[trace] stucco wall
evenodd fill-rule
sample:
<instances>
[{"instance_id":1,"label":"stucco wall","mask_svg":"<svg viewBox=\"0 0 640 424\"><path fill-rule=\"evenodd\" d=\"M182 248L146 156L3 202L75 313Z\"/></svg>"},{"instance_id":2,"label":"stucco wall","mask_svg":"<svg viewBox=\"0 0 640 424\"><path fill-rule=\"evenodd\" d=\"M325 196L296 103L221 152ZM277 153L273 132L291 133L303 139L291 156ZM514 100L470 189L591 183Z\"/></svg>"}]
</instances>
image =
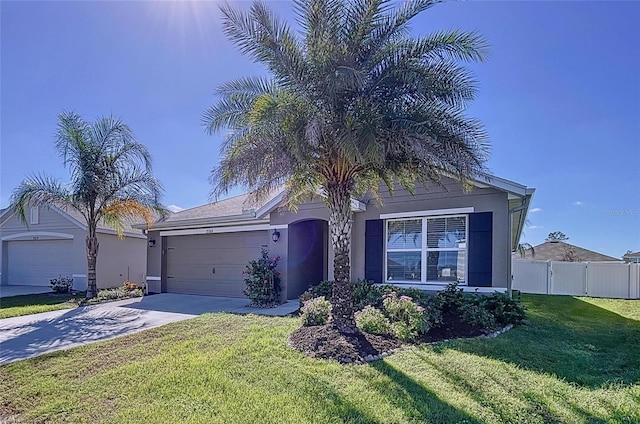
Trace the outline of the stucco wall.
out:
<instances>
[{"instance_id":1,"label":"stucco wall","mask_svg":"<svg viewBox=\"0 0 640 424\"><path fill-rule=\"evenodd\" d=\"M381 214L459 208L473 207L475 212L493 212L492 255L492 287L506 287L507 279L507 264L505 259L508 252L508 209L507 194L491 188L480 189L476 188L469 192L464 192L460 184L452 180L446 180L446 191L436 186L430 187L428 191L423 188L416 188L414 197L404 189L396 188L392 197L387 190L381 190L382 205L378 204L374 198L369 201L365 212L355 213L352 232L351 266L353 279L364 278L365 272L364 250L365 246L365 220L379 219Z\"/></svg>"},{"instance_id":2,"label":"stucco wall","mask_svg":"<svg viewBox=\"0 0 640 424\"><path fill-rule=\"evenodd\" d=\"M444 189L434 184L427 189L416 187L415 197L402 187L396 187L392 196L384 186L380 190L381 204L374 198L365 199L367 208L366 212L356 212L353 216L351 255L351 269L352 279L364 278L365 274L364 260L365 232L365 220L379 219L381 214L444 209L473 207L475 212L493 212L492 257L492 266L493 270L492 287L506 287L508 270L506 259L509 255L508 238L508 202L506 193L492 188L475 188L467 193L456 180L443 178ZM298 212L294 213L285 209L271 212L271 224L288 224L308 219L323 219L328 221L329 213L321 199L317 198L300 206ZM329 237L329 279L333 279L333 253Z\"/></svg>"},{"instance_id":3,"label":"stucco wall","mask_svg":"<svg viewBox=\"0 0 640 424\"><path fill-rule=\"evenodd\" d=\"M72 264L73 274L86 274L85 232L82 228L53 210L42 206L39 210L39 222L36 224L31 224L27 225L21 221L17 214L5 216L4 220L0 226L0 238L4 239L21 234L27 233L22 239L32 239L36 237L41 240L49 239L53 240L62 238L50 235L43 235L43 233L56 233L72 237L72 248L73 256L71 262ZM2 285L11 284L19 284L19 282L12 282L7 279L8 264L7 259L6 245L7 241L3 240L0 244L0 258L2 258L2 262L0 266L2 274L1 281ZM52 275L51 278L57 277L57 275ZM48 282L43 282L44 286Z\"/></svg>"},{"instance_id":4,"label":"stucco wall","mask_svg":"<svg viewBox=\"0 0 640 424\"><path fill-rule=\"evenodd\" d=\"M147 264L146 271L147 277L161 277L162 246L162 242L159 231L149 231L148 236L148 240L155 240L155 244L152 248L147 246Z\"/></svg>"},{"instance_id":5,"label":"stucco wall","mask_svg":"<svg viewBox=\"0 0 640 424\"><path fill-rule=\"evenodd\" d=\"M143 283L146 271L146 265L147 243L146 238L140 238L126 237L120 240L116 235L104 234L98 234L99 248L99 253L97 261L97 280L98 288L107 288L120 286L126 279L139 284Z\"/></svg>"},{"instance_id":6,"label":"stucco wall","mask_svg":"<svg viewBox=\"0 0 640 424\"><path fill-rule=\"evenodd\" d=\"M100 245L97 266L98 289L121 285L128 274L132 281L142 282L146 267L146 239L129 237L119 240L116 235L98 233L98 238ZM79 282L81 286L86 284L87 263L86 248L86 233L83 228L56 211L42 206L39 210L39 222L35 224L24 225L16 214L5 219L0 228L0 237L5 238L26 232L26 239L36 237L40 240L53 239L58 237L42 233L57 233L72 237L72 275L76 275L74 285ZM2 259L2 284L18 284L20 283L7 281L7 256L4 250L0 252ZM5 240L0 246L6 245Z\"/></svg>"}]
</instances>

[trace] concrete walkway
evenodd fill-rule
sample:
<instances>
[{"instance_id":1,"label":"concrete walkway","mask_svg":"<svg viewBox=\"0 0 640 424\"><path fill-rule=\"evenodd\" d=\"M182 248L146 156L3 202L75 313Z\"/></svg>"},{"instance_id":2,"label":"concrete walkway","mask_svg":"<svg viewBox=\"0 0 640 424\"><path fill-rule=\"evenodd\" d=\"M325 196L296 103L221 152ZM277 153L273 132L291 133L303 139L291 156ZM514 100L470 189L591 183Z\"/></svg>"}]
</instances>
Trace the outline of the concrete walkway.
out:
<instances>
[{"instance_id":1,"label":"concrete walkway","mask_svg":"<svg viewBox=\"0 0 640 424\"><path fill-rule=\"evenodd\" d=\"M299 305L297 300L288 302L276 308L264 309L246 307L248 299L227 298L171 294L158 294L133 299L129 299L67 310L48 312L0 320L0 364L5 364L59 350L66 349L137 332L174 322L192 318L201 314L211 312L227 312L245 314L249 313L276 316L284 316L296 311Z\"/></svg>"}]
</instances>

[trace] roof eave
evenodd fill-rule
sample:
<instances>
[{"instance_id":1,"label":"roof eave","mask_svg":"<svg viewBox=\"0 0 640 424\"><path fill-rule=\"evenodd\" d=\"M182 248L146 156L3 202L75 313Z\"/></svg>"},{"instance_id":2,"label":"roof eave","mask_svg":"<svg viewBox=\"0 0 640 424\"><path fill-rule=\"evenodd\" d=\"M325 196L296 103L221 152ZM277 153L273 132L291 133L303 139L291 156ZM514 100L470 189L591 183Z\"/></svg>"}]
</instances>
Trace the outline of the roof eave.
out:
<instances>
[{"instance_id":1,"label":"roof eave","mask_svg":"<svg viewBox=\"0 0 640 424\"><path fill-rule=\"evenodd\" d=\"M250 225L252 224L268 222L268 219L261 218L257 218L253 216L241 215L236 215L232 216L229 216L213 218L205 218L182 220L173 221L169 222L157 223L148 228L147 228L146 224L136 224L133 228L146 229L150 231L163 230L185 229L209 227L239 225Z\"/></svg>"}]
</instances>

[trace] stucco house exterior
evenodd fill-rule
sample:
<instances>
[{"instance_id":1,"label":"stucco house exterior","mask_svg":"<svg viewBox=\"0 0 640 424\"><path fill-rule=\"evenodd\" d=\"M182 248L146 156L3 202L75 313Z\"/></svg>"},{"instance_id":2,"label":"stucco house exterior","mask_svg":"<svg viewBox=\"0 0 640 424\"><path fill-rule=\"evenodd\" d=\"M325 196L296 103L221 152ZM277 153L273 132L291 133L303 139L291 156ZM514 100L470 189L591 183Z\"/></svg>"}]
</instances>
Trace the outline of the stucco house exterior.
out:
<instances>
[{"instance_id":1,"label":"stucco house exterior","mask_svg":"<svg viewBox=\"0 0 640 424\"><path fill-rule=\"evenodd\" d=\"M10 208L0 212L0 231L1 285L17 285L48 286L50 279L60 277L72 277L74 281L74 289L86 290L87 259L85 242L87 229L83 219L76 211L63 209L53 206L46 207L31 207L27 209L27 224L23 223L16 212ZM97 288L105 288L119 286L126 280L143 283L145 279L146 266L147 238L143 231L138 229L128 228L123 238L119 238L114 230L106 226L100 225L97 230L99 245L99 253L97 261Z\"/></svg>"},{"instance_id":2,"label":"stucco house exterior","mask_svg":"<svg viewBox=\"0 0 640 424\"><path fill-rule=\"evenodd\" d=\"M533 247L533 251L527 250L523 256L516 254L512 255L514 260L558 261L575 262L620 262L620 259L606 255L562 241L547 241Z\"/></svg>"},{"instance_id":3,"label":"stucco house exterior","mask_svg":"<svg viewBox=\"0 0 640 424\"><path fill-rule=\"evenodd\" d=\"M636 252L632 252L626 253L623 257L624 262L629 263L640 263L640 251Z\"/></svg>"},{"instance_id":4,"label":"stucco house exterior","mask_svg":"<svg viewBox=\"0 0 640 424\"><path fill-rule=\"evenodd\" d=\"M352 278L438 290L454 280L469 290L492 291L506 288L511 264L511 253L518 244L534 189L490 175L474 180L472 190L466 193L458 180L443 177L444 188L435 185L429 189L417 188L414 196L398 186L393 195L381 188L382 205L372 196L352 200L353 220L351 255ZM258 205L248 204L248 195L242 195L175 213L154 225L148 234L147 269L147 283L150 291L237 297L243 297L243 271L248 261L258 258L262 248L267 248L271 256L283 257L278 267L282 277L283 299L295 299L309 286L325 279L332 279L333 254L330 241L328 224L329 212L319 196L300 205L296 213L283 207L283 193L275 191L269 199Z\"/></svg>"}]
</instances>

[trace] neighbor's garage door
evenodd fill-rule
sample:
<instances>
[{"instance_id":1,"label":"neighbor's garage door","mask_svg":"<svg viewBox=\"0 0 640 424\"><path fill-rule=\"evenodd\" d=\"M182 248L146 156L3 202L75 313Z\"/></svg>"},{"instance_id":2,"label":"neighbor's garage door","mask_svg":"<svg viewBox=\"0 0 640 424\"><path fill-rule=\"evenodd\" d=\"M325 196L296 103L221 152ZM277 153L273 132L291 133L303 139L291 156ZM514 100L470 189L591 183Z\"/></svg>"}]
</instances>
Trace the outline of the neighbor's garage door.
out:
<instances>
[{"instance_id":1,"label":"neighbor's garage door","mask_svg":"<svg viewBox=\"0 0 640 424\"><path fill-rule=\"evenodd\" d=\"M174 293L207 295L231 297L244 297L242 291L244 287L242 272L250 260L257 259L260 255L262 246L268 242L268 233L264 231L247 232L228 233L205 235L171 236L167 238L167 292Z\"/></svg>"},{"instance_id":2,"label":"neighbor's garage door","mask_svg":"<svg viewBox=\"0 0 640 424\"><path fill-rule=\"evenodd\" d=\"M8 284L15 285L48 286L50 279L61 277L72 277L72 240L39 240L35 241L7 241L7 258Z\"/></svg>"}]
</instances>

